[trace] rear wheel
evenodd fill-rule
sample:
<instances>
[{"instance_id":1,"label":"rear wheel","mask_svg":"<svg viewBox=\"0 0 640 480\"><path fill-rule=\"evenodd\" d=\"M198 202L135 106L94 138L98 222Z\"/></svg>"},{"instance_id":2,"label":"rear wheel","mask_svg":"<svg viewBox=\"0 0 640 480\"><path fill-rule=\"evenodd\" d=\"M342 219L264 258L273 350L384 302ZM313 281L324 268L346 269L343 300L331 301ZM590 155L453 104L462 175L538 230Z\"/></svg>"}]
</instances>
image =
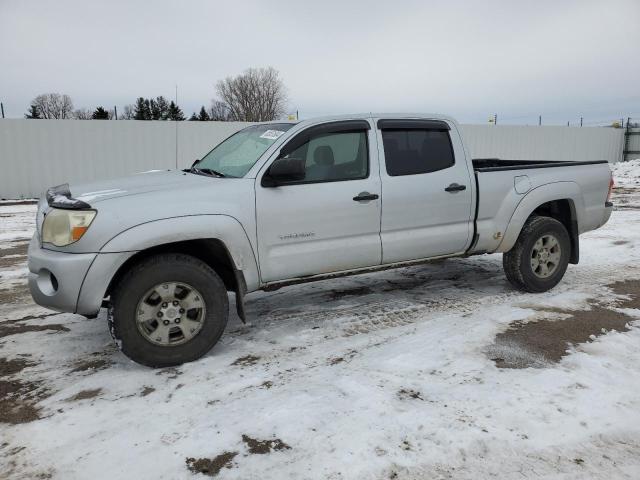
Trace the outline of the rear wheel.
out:
<instances>
[{"instance_id":1,"label":"rear wheel","mask_svg":"<svg viewBox=\"0 0 640 480\"><path fill-rule=\"evenodd\" d=\"M228 319L228 300L225 286L214 270L196 258L181 254L163 254L146 259L132 268L122 279L112 294L112 307L109 318L111 332L123 353L133 360L146 366L157 367L173 366L198 359L209 351L222 335Z\"/></svg>"},{"instance_id":2,"label":"rear wheel","mask_svg":"<svg viewBox=\"0 0 640 480\"><path fill-rule=\"evenodd\" d=\"M515 244L511 250L503 255L503 265L507 279L516 287L527 292L543 292L551 289L560 282L568 266L571 246L568 232L562 223L550 217L536 216L529 219L523 228Z\"/></svg>"}]
</instances>

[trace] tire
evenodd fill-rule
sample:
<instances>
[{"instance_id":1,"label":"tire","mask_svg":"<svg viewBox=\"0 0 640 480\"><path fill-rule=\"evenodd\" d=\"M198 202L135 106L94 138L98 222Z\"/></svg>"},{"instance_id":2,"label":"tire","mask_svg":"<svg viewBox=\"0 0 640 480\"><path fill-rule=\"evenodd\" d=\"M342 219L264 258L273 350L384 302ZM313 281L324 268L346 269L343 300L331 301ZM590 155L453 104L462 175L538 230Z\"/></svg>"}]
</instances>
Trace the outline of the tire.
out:
<instances>
[{"instance_id":1,"label":"tire","mask_svg":"<svg viewBox=\"0 0 640 480\"><path fill-rule=\"evenodd\" d=\"M111 306L108 317L110 331L118 346L127 357L140 364L151 367L167 367L193 361L205 355L217 342L225 329L228 319L228 298L224 283L213 269L198 259L184 254L161 254L143 260L126 273L111 295Z\"/></svg>"},{"instance_id":2,"label":"tire","mask_svg":"<svg viewBox=\"0 0 640 480\"><path fill-rule=\"evenodd\" d=\"M526 222L515 244L511 250L503 254L503 266L507 279L517 288L526 292L537 293L548 291L559 283L566 271L569 261L571 250L571 245L568 232L562 223L552 218L543 216L533 216ZM543 245L553 245L552 239L556 240L559 250L549 249Z\"/></svg>"}]
</instances>

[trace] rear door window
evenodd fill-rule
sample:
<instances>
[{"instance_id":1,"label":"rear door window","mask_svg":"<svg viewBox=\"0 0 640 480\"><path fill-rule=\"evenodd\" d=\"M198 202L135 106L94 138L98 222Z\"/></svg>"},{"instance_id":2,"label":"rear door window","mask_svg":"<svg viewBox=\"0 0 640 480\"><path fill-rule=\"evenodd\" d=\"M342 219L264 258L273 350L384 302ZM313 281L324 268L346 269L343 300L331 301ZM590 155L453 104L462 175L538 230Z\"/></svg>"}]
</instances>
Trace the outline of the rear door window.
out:
<instances>
[{"instance_id":1,"label":"rear door window","mask_svg":"<svg viewBox=\"0 0 640 480\"><path fill-rule=\"evenodd\" d=\"M411 175L429 173L448 168L454 166L454 155L448 131L439 130L403 129L382 130L382 135L384 147L386 168L388 175L393 176Z\"/></svg>"}]
</instances>

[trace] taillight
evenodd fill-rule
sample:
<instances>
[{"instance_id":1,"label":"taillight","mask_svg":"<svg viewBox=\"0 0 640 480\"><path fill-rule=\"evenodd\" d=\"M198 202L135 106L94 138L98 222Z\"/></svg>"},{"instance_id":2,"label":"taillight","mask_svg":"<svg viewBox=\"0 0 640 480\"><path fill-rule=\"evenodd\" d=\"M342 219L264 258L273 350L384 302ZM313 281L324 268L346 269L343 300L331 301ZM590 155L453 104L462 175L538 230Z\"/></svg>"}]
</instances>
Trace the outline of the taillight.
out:
<instances>
[{"instance_id":1,"label":"taillight","mask_svg":"<svg viewBox=\"0 0 640 480\"><path fill-rule=\"evenodd\" d=\"M614 188L614 182L613 175L611 172L610 178L609 187L607 196L606 201L609 202L611 198L612 192L613 186Z\"/></svg>"}]
</instances>

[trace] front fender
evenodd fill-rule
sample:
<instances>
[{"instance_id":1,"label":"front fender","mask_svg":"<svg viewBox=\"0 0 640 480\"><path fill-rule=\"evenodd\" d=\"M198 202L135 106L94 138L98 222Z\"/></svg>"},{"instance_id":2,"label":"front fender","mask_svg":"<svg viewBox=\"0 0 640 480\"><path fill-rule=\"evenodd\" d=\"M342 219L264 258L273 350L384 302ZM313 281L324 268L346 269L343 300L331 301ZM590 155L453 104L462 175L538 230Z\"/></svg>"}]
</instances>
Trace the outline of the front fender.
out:
<instances>
[{"instance_id":1,"label":"front fender","mask_svg":"<svg viewBox=\"0 0 640 480\"><path fill-rule=\"evenodd\" d=\"M502 240L495 252L505 252L510 250L514 245L526 221L534 211L538 207L547 202L566 199L570 200L573 204L578 225L581 225L585 210L584 203L579 185L577 183L568 181L563 181L542 185L533 189L525 195L519 203L510 219Z\"/></svg>"},{"instance_id":2,"label":"front fender","mask_svg":"<svg viewBox=\"0 0 640 480\"><path fill-rule=\"evenodd\" d=\"M192 215L156 220L137 225L121 232L111 238L103 245L84 278L78 298L77 313L88 315L93 315L99 310L104 294L111 280L120 267L137 252L156 246L180 241L215 238L223 242L227 248L237 269L242 272L249 292L259 288L259 273L253 250L243 226L233 217L225 215Z\"/></svg>"},{"instance_id":3,"label":"front fender","mask_svg":"<svg viewBox=\"0 0 640 480\"><path fill-rule=\"evenodd\" d=\"M243 271L249 292L259 287L259 273L256 259L247 234L240 222L233 217L226 215L205 214L175 217L147 222L130 228L118 234L106 242L101 249L99 253L116 253L130 251L140 251L156 246L175 242L199 239L209 239L214 238L223 242L227 248L234 262L237 269Z\"/></svg>"}]
</instances>

